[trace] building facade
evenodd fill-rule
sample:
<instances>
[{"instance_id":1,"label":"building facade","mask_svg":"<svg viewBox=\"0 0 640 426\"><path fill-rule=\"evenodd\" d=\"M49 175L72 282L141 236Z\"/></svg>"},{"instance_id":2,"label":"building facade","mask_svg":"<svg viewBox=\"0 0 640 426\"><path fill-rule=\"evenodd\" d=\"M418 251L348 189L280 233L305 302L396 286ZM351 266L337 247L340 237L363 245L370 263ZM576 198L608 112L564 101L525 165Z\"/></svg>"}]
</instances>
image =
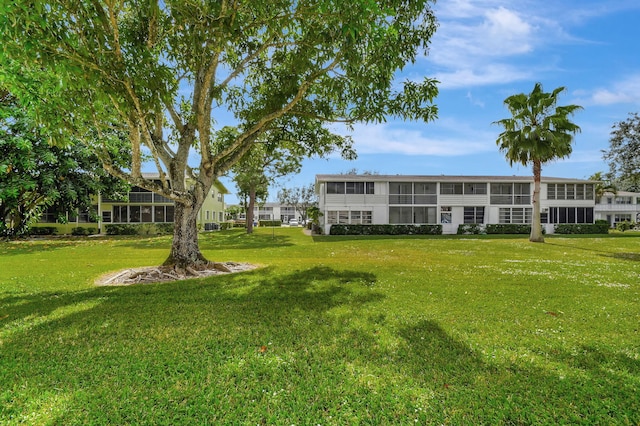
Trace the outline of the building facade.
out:
<instances>
[{"instance_id":1,"label":"building facade","mask_svg":"<svg viewBox=\"0 0 640 426\"><path fill-rule=\"evenodd\" d=\"M319 197L319 206L321 213L321 226L327 234L332 224L442 224L444 234L455 234L460 224L530 224L532 219L533 178L512 176L418 176L388 175L316 175L316 191ZM555 223L594 223L595 191L596 182L586 180L543 177L541 187L541 221L547 233L552 233Z\"/></svg>"},{"instance_id":2,"label":"building facade","mask_svg":"<svg viewBox=\"0 0 640 426\"><path fill-rule=\"evenodd\" d=\"M96 227L98 232L105 233L104 226L112 224L165 224L174 222L174 202L168 198L139 187L134 186L123 199L109 199L97 193L94 204L91 212L67 213L67 223L58 223L57 218L57 213L52 211L46 211L36 226L55 226L58 234L69 234L74 227ZM224 195L230 192L217 180L212 187L199 213L197 222L200 229L205 230L217 229L219 224L224 221L224 214L225 210ZM142 174L146 179L159 179L158 174Z\"/></svg>"},{"instance_id":3,"label":"building facade","mask_svg":"<svg viewBox=\"0 0 640 426\"><path fill-rule=\"evenodd\" d=\"M615 194L611 193L605 193L600 199L596 201L595 210L596 219L608 221L611 227L615 227L617 223L623 222L640 223L640 193L620 191Z\"/></svg>"}]
</instances>

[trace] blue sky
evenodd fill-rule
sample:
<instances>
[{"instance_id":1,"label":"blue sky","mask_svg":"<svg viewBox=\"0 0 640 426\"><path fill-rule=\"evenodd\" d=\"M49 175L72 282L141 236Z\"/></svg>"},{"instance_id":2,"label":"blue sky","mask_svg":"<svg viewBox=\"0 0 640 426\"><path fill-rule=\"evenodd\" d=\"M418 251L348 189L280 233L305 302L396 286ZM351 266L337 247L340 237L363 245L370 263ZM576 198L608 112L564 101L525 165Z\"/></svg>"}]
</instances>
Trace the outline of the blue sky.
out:
<instances>
[{"instance_id":1,"label":"blue sky","mask_svg":"<svg viewBox=\"0 0 640 426\"><path fill-rule=\"evenodd\" d=\"M547 92L564 85L567 90L559 97L559 104L577 104L584 108L572 117L582 130L576 137L571 158L543 166L543 176L586 178L595 172L608 170L600 151L607 148L612 126L640 109L640 0L440 0L434 7L439 25L428 54L406 69L398 78L422 80L425 75L440 80L438 97L439 119L429 123L393 121L375 125L357 125L352 133L358 157L356 161L344 161L338 157L305 160L301 174L280 180L279 186L293 187L311 184L316 174L341 173L353 169L383 174L530 175L529 168L515 165L511 167L498 150L495 141L502 128L491 122L511 116L503 104L504 98L517 93L529 93L538 81ZM235 186L227 179L222 180L234 194ZM269 199L274 201L278 188L272 187ZM232 203L237 201L233 193L226 201Z\"/></svg>"}]
</instances>

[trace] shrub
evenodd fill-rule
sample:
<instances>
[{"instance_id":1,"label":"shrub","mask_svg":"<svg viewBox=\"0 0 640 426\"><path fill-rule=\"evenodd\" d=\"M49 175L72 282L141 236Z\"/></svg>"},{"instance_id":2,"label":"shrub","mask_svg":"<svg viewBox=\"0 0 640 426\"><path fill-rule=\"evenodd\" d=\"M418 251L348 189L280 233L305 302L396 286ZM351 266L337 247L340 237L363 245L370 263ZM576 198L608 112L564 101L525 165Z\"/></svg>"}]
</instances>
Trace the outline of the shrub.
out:
<instances>
[{"instance_id":1,"label":"shrub","mask_svg":"<svg viewBox=\"0 0 640 426\"><path fill-rule=\"evenodd\" d=\"M486 233L484 228L482 224L477 224L473 223L475 224L460 224L458 228L457 233L459 235L463 235L482 234Z\"/></svg>"},{"instance_id":2,"label":"shrub","mask_svg":"<svg viewBox=\"0 0 640 426\"><path fill-rule=\"evenodd\" d=\"M29 230L29 234L32 235L55 235L57 232L57 228L53 226L43 226L41 227L33 227Z\"/></svg>"},{"instance_id":3,"label":"shrub","mask_svg":"<svg viewBox=\"0 0 640 426\"><path fill-rule=\"evenodd\" d=\"M172 234L174 230L174 224L172 223L156 223L155 226L156 232L157 234L166 235Z\"/></svg>"},{"instance_id":4,"label":"shrub","mask_svg":"<svg viewBox=\"0 0 640 426\"><path fill-rule=\"evenodd\" d=\"M77 236L83 236L92 235L96 233L96 228L92 227L75 227L71 229L71 234Z\"/></svg>"},{"instance_id":5,"label":"shrub","mask_svg":"<svg viewBox=\"0 0 640 426\"><path fill-rule=\"evenodd\" d=\"M234 225L234 223L232 222L224 222L220 224L220 228L221 230L225 230L232 229Z\"/></svg>"},{"instance_id":6,"label":"shrub","mask_svg":"<svg viewBox=\"0 0 640 426\"><path fill-rule=\"evenodd\" d=\"M437 225L366 225L356 224L352 225L342 224L336 224L331 226L330 231L330 235L442 235L442 225Z\"/></svg>"},{"instance_id":7,"label":"shrub","mask_svg":"<svg viewBox=\"0 0 640 426\"><path fill-rule=\"evenodd\" d=\"M609 229L609 224L606 220L604 221L598 221L594 224L559 224L555 225L554 230L555 234L607 234Z\"/></svg>"},{"instance_id":8,"label":"shrub","mask_svg":"<svg viewBox=\"0 0 640 426\"><path fill-rule=\"evenodd\" d=\"M531 234L531 225L527 224L487 224L485 229L487 234Z\"/></svg>"},{"instance_id":9,"label":"shrub","mask_svg":"<svg viewBox=\"0 0 640 426\"><path fill-rule=\"evenodd\" d=\"M106 225L105 227L107 235L138 235L139 225L121 224L113 224L111 225Z\"/></svg>"},{"instance_id":10,"label":"shrub","mask_svg":"<svg viewBox=\"0 0 640 426\"><path fill-rule=\"evenodd\" d=\"M282 221L280 220L259 220L258 222L258 226L263 227L278 227L282 226Z\"/></svg>"},{"instance_id":11,"label":"shrub","mask_svg":"<svg viewBox=\"0 0 640 426\"><path fill-rule=\"evenodd\" d=\"M635 225L631 223L628 221L624 221L622 222L618 222L616 225L616 229L619 231L624 232L628 230L633 229Z\"/></svg>"}]
</instances>

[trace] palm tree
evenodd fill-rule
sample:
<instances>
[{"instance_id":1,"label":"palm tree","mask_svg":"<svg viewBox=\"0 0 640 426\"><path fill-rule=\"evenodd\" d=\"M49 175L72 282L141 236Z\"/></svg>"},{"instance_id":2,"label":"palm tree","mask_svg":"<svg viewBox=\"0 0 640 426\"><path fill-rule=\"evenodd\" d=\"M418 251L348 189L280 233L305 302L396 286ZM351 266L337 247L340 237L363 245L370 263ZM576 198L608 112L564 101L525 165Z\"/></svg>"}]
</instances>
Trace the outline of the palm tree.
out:
<instances>
[{"instance_id":1,"label":"palm tree","mask_svg":"<svg viewBox=\"0 0 640 426\"><path fill-rule=\"evenodd\" d=\"M523 93L510 96L503 101L511 113L512 117L493 122L503 126L505 130L500 134L496 142L510 164L519 163L525 166L532 165L534 182L533 203L533 221L531 229L530 242L544 242L540 219L540 188L542 164L555 160L568 157L572 151L573 136L580 131L580 127L570 121L568 117L583 107L575 105L557 106L557 99L559 94L566 90L560 86L550 93L543 92L541 83L536 83L531 93L527 95Z\"/></svg>"},{"instance_id":2,"label":"palm tree","mask_svg":"<svg viewBox=\"0 0 640 426\"><path fill-rule=\"evenodd\" d=\"M617 194L617 187L608 176L604 176L603 172L599 171L590 176L589 179L590 180L599 182L595 186L595 199L596 203L600 203L602 196L606 193L611 193L615 195Z\"/></svg>"}]
</instances>

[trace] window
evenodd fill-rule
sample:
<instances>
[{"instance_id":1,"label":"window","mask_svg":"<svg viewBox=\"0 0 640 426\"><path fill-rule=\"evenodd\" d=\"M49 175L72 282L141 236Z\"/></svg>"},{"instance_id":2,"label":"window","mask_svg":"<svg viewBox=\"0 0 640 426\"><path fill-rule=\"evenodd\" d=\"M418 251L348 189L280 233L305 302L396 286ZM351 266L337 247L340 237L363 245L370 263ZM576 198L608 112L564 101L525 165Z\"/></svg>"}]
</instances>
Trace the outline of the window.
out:
<instances>
[{"instance_id":1,"label":"window","mask_svg":"<svg viewBox=\"0 0 640 426\"><path fill-rule=\"evenodd\" d=\"M150 206L141 206L141 221L144 222L152 222L152 207Z\"/></svg>"},{"instance_id":2,"label":"window","mask_svg":"<svg viewBox=\"0 0 640 426\"><path fill-rule=\"evenodd\" d=\"M594 219L594 209L587 207L553 207L549 209L548 217L549 223L556 224L590 223L593 223Z\"/></svg>"},{"instance_id":3,"label":"window","mask_svg":"<svg viewBox=\"0 0 640 426\"><path fill-rule=\"evenodd\" d=\"M437 204L437 185L434 181L434 183L414 183L414 204Z\"/></svg>"},{"instance_id":4,"label":"window","mask_svg":"<svg viewBox=\"0 0 640 426\"><path fill-rule=\"evenodd\" d=\"M328 182L327 185L327 194L344 194L345 192L345 183L343 182Z\"/></svg>"},{"instance_id":5,"label":"window","mask_svg":"<svg viewBox=\"0 0 640 426\"><path fill-rule=\"evenodd\" d=\"M614 223L625 222L625 221L630 222L631 220L631 214L615 214L614 217Z\"/></svg>"},{"instance_id":6,"label":"window","mask_svg":"<svg viewBox=\"0 0 640 426\"><path fill-rule=\"evenodd\" d=\"M136 206L133 205L129 206L129 222L136 223L140 222L140 216L141 206Z\"/></svg>"},{"instance_id":7,"label":"window","mask_svg":"<svg viewBox=\"0 0 640 426\"><path fill-rule=\"evenodd\" d=\"M154 222L165 222L165 206L155 206L154 209Z\"/></svg>"},{"instance_id":8,"label":"window","mask_svg":"<svg viewBox=\"0 0 640 426\"><path fill-rule=\"evenodd\" d=\"M113 222L118 223L127 223L128 221L128 209L126 205L120 206L115 205L112 209L113 213Z\"/></svg>"},{"instance_id":9,"label":"window","mask_svg":"<svg viewBox=\"0 0 640 426\"><path fill-rule=\"evenodd\" d=\"M436 216L436 207L413 207L413 223L418 224L433 224L437 223Z\"/></svg>"},{"instance_id":10,"label":"window","mask_svg":"<svg viewBox=\"0 0 640 426\"><path fill-rule=\"evenodd\" d=\"M440 186L440 194L443 195L454 195L463 194L463 184L461 183L441 183Z\"/></svg>"},{"instance_id":11,"label":"window","mask_svg":"<svg viewBox=\"0 0 640 426\"><path fill-rule=\"evenodd\" d=\"M413 223L412 216L412 207L389 207L389 224L409 224Z\"/></svg>"},{"instance_id":12,"label":"window","mask_svg":"<svg viewBox=\"0 0 640 426\"><path fill-rule=\"evenodd\" d=\"M487 194L487 184L485 183L465 183L464 186L464 194L467 195L483 195Z\"/></svg>"},{"instance_id":13,"label":"window","mask_svg":"<svg viewBox=\"0 0 640 426\"><path fill-rule=\"evenodd\" d=\"M520 205L526 205L531 204L530 183L514 183L514 197L513 204Z\"/></svg>"},{"instance_id":14,"label":"window","mask_svg":"<svg viewBox=\"0 0 640 426\"><path fill-rule=\"evenodd\" d=\"M532 208L499 208L499 224L526 224L531 223L532 215Z\"/></svg>"},{"instance_id":15,"label":"window","mask_svg":"<svg viewBox=\"0 0 640 426\"><path fill-rule=\"evenodd\" d=\"M556 198L556 184L548 184L547 187L547 199L550 200L555 200Z\"/></svg>"},{"instance_id":16,"label":"window","mask_svg":"<svg viewBox=\"0 0 640 426\"><path fill-rule=\"evenodd\" d=\"M440 223L444 224L448 224L452 223L452 216L451 207L442 206L441 208L441 212Z\"/></svg>"},{"instance_id":17,"label":"window","mask_svg":"<svg viewBox=\"0 0 640 426\"><path fill-rule=\"evenodd\" d=\"M360 211L351 211L350 216L350 223L353 224L361 224L362 222L362 216Z\"/></svg>"},{"instance_id":18,"label":"window","mask_svg":"<svg viewBox=\"0 0 640 426\"><path fill-rule=\"evenodd\" d=\"M466 224L480 224L484 223L484 207L464 207L464 211L463 222Z\"/></svg>"},{"instance_id":19,"label":"window","mask_svg":"<svg viewBox=\"0 0 640 426\"><path fill-rule=\"evenodd\" d=\"M508 184L498 183L493 183L490 188L491 192L490 203L493 204L512 204L513 196L513 184L509 183Z\"/></svg>"},{"instance_id":20,"label":"window","mask_svg":"<svg viewBox=\"0 0 640 426\"><path fill-rule=\"evenodd\" d=\"M327 182L327 194L374 194L374 182Z\"/></svg>"},{"instance_id":21,"label":"window","mask_svg":"<svg viewBox=\"0 0 640 426\"><path fill-rule=\"evenodd\" d=\"M362 211L362 223L365 224L372 224L372 211Z\"/></svg>"},{"instance_id":22,"label":"window","mask_svg":"<svg viewBox=\"0 0 640 426\"><path fill-rule=\"evenodd\" d=\"M389 185L389 204L412 204L413 202L412 195L413 191L413 187L412 183L408 182L390 182Z\"/></svg>"},{"instance_id":23,"label":"window","mask_svg":"<svg viewBox=\"0 0 640 426\"><path fill-rule=\"evenodd\" d=\"M102 222L109 223L111 223L112 216L111 213L113 212L109 211L103 211L102 214Z\"/></svg>"},{"instance_id":24,"label":"window","mask_svg":"<svg viewBox=\"0 0 640 426\"><path fill-rule=\"evenodd\" d=\"M349 211L329 211L328 214L328 223L331 224L348 224L349 222Z\"/></svg>"},{"instance_id":25,"label":"window","mask_svg":"<svg viewBox=\"0 0 640 426\"><path fill-rule=\"evenodd\" d=\"M615 204L630 205L632 204L632 197L618 196L619 197L615 197Z\"/></svg>"}]
</instances>

